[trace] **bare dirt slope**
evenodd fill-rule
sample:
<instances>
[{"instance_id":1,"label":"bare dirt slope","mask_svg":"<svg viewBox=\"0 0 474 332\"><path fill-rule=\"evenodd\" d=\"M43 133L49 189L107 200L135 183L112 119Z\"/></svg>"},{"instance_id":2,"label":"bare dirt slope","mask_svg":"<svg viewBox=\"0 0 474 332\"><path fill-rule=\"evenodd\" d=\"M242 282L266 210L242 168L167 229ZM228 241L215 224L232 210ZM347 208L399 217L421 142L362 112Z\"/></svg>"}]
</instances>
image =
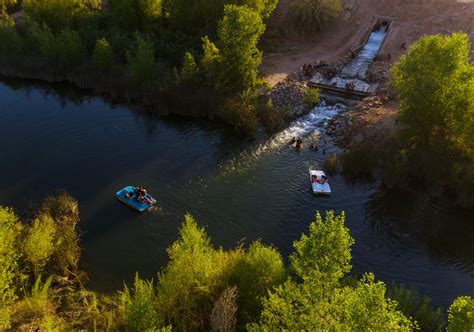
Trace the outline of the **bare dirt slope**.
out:
<instances>
[{"instance_id":1,"label":"bare dirt slope","mask_svg":"<svg viewBox=\"0 0 474 332\"><path fill-rule=\"evenodd\" d=\"M388 36L380 53L380 57L387 66L397 60L405 51L403 44L408 46L423 35L441 33L445 34L460 31L468 33L474 45L474 0L343 0L344 9L339 20L327 31L304 36L293 31L288 21L288 11L291 4L294 0L280 0L278 7L270 19L263 47L264 51L264 59L261 70L263 74L272 85L282 80L290 73L305 63L320 59L330 62L334 62L348 54L351 49L355 49L367 35L375 20L382 18L387 18L393 22Z\"/></svg>"}]
</instances>

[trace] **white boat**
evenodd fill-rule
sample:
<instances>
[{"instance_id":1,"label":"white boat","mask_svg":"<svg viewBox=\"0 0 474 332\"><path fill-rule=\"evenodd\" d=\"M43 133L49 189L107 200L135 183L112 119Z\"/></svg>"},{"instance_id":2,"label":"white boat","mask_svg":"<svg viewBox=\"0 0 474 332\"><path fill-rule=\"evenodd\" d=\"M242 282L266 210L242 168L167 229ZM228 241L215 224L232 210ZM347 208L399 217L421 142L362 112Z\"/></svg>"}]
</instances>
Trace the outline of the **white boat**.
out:
<instances>
[{"instance_id":1,"label":"white boat","mask_svg":"<svg viewBox=\"0 0 474 332\"><path fill-rule=\"evenodd\" d=\"M331 189L326 176L324 172L320 170L314 170L310 169L309 171L311 187L312 187L313 194L318 195L331 195Z\"/></svg>"}]
</instances>

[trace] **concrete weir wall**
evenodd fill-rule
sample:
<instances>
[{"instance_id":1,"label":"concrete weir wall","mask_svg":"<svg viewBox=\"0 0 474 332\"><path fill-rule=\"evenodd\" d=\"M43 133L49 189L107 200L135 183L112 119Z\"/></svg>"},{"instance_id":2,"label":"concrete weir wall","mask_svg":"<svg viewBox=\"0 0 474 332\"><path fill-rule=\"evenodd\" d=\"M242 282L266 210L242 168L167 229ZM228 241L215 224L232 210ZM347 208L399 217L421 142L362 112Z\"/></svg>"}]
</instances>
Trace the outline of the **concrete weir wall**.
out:
<instances>
[{"instance_id":1,"label":"concrete weir wall","mask_svg":"<svg viewBox=\"0 0 474 332\"><path fill-rule=\"evenodd\" d=\"M372 24L365 35L355 49L352 50L353 54L357 54L352 61L347 64L337 76L331 77L326 77L320 73L316 73L308 83L308 86L317 87L332 92L362 97L371 95L377 90L377 84L368 84L365 80L369 67L375 60L383 46L385 41L391 30L391 26L394 18L384 17L379 17Z\"/></svg>"}]
</instances>

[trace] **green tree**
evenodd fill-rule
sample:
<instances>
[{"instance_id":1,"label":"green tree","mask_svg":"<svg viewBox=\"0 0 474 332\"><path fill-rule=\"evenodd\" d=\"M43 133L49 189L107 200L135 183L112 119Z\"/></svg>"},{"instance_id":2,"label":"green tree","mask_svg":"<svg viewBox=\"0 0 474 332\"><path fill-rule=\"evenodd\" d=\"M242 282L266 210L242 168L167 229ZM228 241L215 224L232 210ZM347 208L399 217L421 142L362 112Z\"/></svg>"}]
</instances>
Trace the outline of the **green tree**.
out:
<instances>
[{"instance_id":1,"label":"green tree","mask_svg":"<svg viewBox=\"0 0 474 332\"><path fill-rule=\"evenodd\" d=\"M350 250L353 240L344 224L344 214L337 216L328 211L324 222L318 213L315 220L310 226L310 231L308 235L303 234L300 240L294 242L295 251L290 257L291 266L298 278L289 279L282 285L276 287L263 301L263 309L259 323L250 325L248 329L257 331L274 330L377 330L411 330L415 325L398 310L396 301L391 300L386 298L386 286L381 282L376 282L373 275L369 274L364 276L355 286L343 286L339 281L344 275L350 271Z\"/></svg>"},{"instance_id":2,"label":"green tree","mask_svg":"<svg viewBox=\"0 0 474 332\"><path fill-rule=\"evenodd\" d=\"M262 59L262 53L257 49L257 44L261 35L263 34L265 27L260 16L255 12L245 6L226 5L224 9L224 17L219 23L218 32L221 61L219 68L220 70L220 86L233 90L234 88L243 89L252 87L257 83L258 68Z\"/></svg>"},{"instance_id":3,"label":"green tree","mask_svg":"<svg viewBox=\"0 0 474 332\"><path fill-rule=\"evenodd\" d=\"M0 28L5 27L10 27L14 25L14 21L9 16L7 11L7 7L13 5L17 3L17 0L0 0Z\"/></svg>"},{"instance_id":4,"label":"green tree","mask_svg":"<svg viewBox=\"0 0 474 332\"><path fill-rule=\"evenodd\" d=\"M11 27L2 27L0 24L0 56L12 57L18 56L21 52L23 48L24 42L22 38L18 33L15 28Z\"/></svg>"},{"instance_id":5,"label":"green tree","mask_svg":"<svg viewBox=\"0 0 474 332\"><path fill-rule=\"evenodd\" d=\"M77 64L81 62L85 53L85 48L80 35L77 31L69 29L63 29L56 37L56 45L58 59L60 63L67 65L73 65Z\"/></svg>"},{"instance_id":6,"label":"green tree","mask_svg":"<svg viewBox=\"0 0 474 332\"><path fill-rule=\"evenodd\" d=\"M153 282L140 279L137 272L134 281L133 289L129 289L125 284L125 290L121 294L121 300L125 309L125 321L128 328L133 331L155 331L159 326L160 321L158 315L157 305L155 291Z\"/></svg>"},{"instance_id":7,"label":"green tree","mask_svg":"<svg viewBox=\"0 0 474 332\"><path fill-rule=\"evenodd\" d=\"M345 225L345 216L343 212L337 217L332 211L328 211L324 220L318 211L316 219L309 227L309 235L303 234L300 239L294 242L295 251L290 257L291 266L296 275L305 280L309 279L316 280L325 285L330 285L338 281L347 273L351 270L350 260L351 260L350 248L354 243L354 239L350 236L348 228Z\"/></svg>"},{"instance_id":8,"label":"green tree","mask_svg":"<svg viewBox=\"0 0 474 332\"><path fill-rule=\"evenodd\" d=\"M402 153L407 155L406 161L410 167L410 173L432 186L443 187L449 178L451 189L463 196L466 203L473 202L474 192L474 124L474 67L469 61L469 39L466 34L455 33L450 36L435 35L423 37L412 45L408 53L399 60L392 68L392 84L401 103L398 113L399 120L403 124L401 134Z\"/></svg>"},{"instance_id":9,"label":"green tree","mask_svg":"<svg viewBox=\"0 0 474 332\"><path fill-rule=\"evenodd\" d=\"M297 29L304 32L311 32L325 30L338 18L343 8L342 7L341 0L297 0L291 4L289 16Z\"/></svg>"},{"instance_id":10,"label":"green tree","mask_svg":"<svg viewBox=\"0 0 474 332\"><path fill-rule=\"evenodd\" d=\"M267 295L269 290L285 281L286 273L286 269L280 254L276 249L262 244L258 240L250 245L241 262L235 269L235 282L238 286L239 294L237 302L239 309L239 324L244 326L246 324L257 320L262 309L262 298Z\"/></svg>"},{"instance_id":11,"label":"green tree","mask_svg":"<svg viewBox=\"0 0 474 332\"><path fill-rule=\"evenodd\" d=\"M93 58L96 65L100 70L106 71L110 69L113 63L114 59L114 54L113 49L111 45L106 38L102 38L97 40L93 53Z\"/></svg>"},{"instance_id":12,"label":"green tree","mask_svg":"<svg viewBox=\"0 0 474 332\"><path fill-rule=\"evenodd\" d=\"M44 200L40 209L40 213L51 216L53 218L56 231L54 240L55 244L55 250L52 259L50 270L54 273L61 276L67 276L71 272L75 275L77 271L81 252L79 244L79 237L77 231L77 224L79 220L79 214L78 201L64 191L55 196L48 197Z\"/></svg>"},{"instance_id":13,"label":"green tree","mask_svg":"<svg viewBox=\"0 0 474 332\"><path fill-rule=\"evenodd\" d=\"M244 5L252 9L259 14L264 21L268 19L271 14L275 9L278 3L278 0L240 0L235 3L238 5ZM229 3L233 3L235 2L229 1Z\"/></svg>"},{"instance_id":14,"label":"green tree","mask_svg":"<svg viewBox=\"0 0 474 332\"><path fill-rule=\"evenodd\" d=\"M215 301L223 290L225 281L227 279L233 265L242 255L241 251L224 252L213 248L208 237L203 229L198 227L195 221L190 215L186 215L185 220L180 230L178 240L172 244L168 251L170 261L159 275L157 288L158 300L158 306L164 325L170 325L179 330L198 330L206 326Z\"/></svg>"},{"instance_id":15,"label":"green tree","mask_svg":"<svg viewBox=\"0 0 474 332\"><path fill-rule=\"evenodd\" d=\"M398 113L399 119L405 126L403 132L405 141L414 147L427 148L432 148L440 142L439 138L450 140L455 143L465 131L467 125L471 129L474 113L474 70L469 61L469 40L466 34L456 33L450 36L437 35L424 37L412 45L408 53L399 60L392 68L392 84L401 103Z\"/></svg>"},{"instance_id":16,"label":"green tree","mask_svg":"<svg viewBox=\"0 0 474 332\"><path fill-rule=\"evenodd\" d=\"M211 87L218 88L220 83L219 81L220 69L219 67L222 59L220 52L216 45L206 36L202 38L202 44L203 54L200 65L206 79L206 80Z\"/></svg>"},{"instance_id":17,"label":"green tree","mask_svg":"<svg viewBox=\"0 0 474 332\"><path fill-rule=\"evenodd\" d=\"M191 52L186 52L184 56L183 63L181 68L181 72L180 79L183 83L188 84L192 84L197 83L199 73L199 69L195 61L195 59Z\"/></svg>"},{"instance_id":18,"label":"green tree","mask_svg":"<svg viewBox=\"0 0 474 332\"><path fill-rule=\"evenodd\" d=\"M113 22L114 20L115 25L130 31L139 30L146 30L152 28L159 21L163 14L163 0L110 0L109 3Z\"/></svg>"},{"instance_id":19,"label":"green tree","mask_svg":"<svg viewBox=\"0 0 474 332\"><path fill-rule=\"evenodd\" d=\"M17 217L11 209L2 207L0 205L0 329L10 329L11 313L11 306L17 297L15 280L18 278L19 272L18 260L20 256L20 252L17 248L17 244L22 228Z\"/></svg>"},{"instance_id":20,"label":"green tree","mask_svg":"<svg viewBox=\"0 0 474 332\"><path fill-rule=\"evenodd\" d=\"M474 330L474 299L470 297L466 296L462 296L455 299L448 311L448 323L447 330L459 332L464 331L468 332Z\"/></svg>"},{"instance_id":21,"label":"green tree","mask_svg":"<svg viewBox=\"0 0 474 332\"><path fill-rule=\"evenodd\" d=\"M442 331L446 324L443 311L440 307L436 308L432 306L431 299L427 296L423 296L417 291L413 289L407 288L403 285L399 286L392 284L387 290L387 297L398 302L399 306L398 307L404 314L413 318L418 324L421 330L426 331Z\"/></svg>"},{"instance_id":22,"label":"green tree","mask_svg":"<svg viewBox=\"0 0 474 332\"><path fill-rule=\"evenodd\" d=\"M137 33L133 49L128 52L128 62L130 73L133 79L137 82L144 84L148 84L152 82L156 77L156 67L153 43L150 39L144 38Z\"/></svg>"},{"instance_id":23,"label":"green tree","mask_svg":"<svg viewBox=\"0 0 474 332\"><path fill-rule=\"evenodd\" d=\"M23 247L25 258L31 263L36 277L41 273L54 252L55 246L54 242L56 230L53 219L48 215L42 214L36 218L28 229L24 242Z\"/></svg>"},{"instance_id":24,"label":"green tree","mask_svg":"<svg viewBox=\"0 0 474 332\"><path fill-rule=\"evenodd\" d=\"M46 23L53 31L58 32L63 29L68 28L77 28L83 21L86 18L93 15L94 11L98 6L98 1L80 0L23 0L22 6L27 15L39 23Z\"/></svg>"}]
</instances>

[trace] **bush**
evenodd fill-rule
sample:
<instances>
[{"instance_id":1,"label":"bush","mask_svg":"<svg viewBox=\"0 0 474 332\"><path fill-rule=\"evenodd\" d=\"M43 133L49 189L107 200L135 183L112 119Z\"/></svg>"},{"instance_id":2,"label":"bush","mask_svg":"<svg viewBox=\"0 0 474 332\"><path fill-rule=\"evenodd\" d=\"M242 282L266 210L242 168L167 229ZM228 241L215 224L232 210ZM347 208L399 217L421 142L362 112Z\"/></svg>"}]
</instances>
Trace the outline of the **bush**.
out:
<instances>
[{"instance_id":1,"label":"bush","mask_svg":"<svg viewBox=\"0 0 474 332\"><path fill-rule=\"evenodd\" d=\"M98 8L98 1L82 0L23 0L22 7L27 15L39 23L43 23L49 26L54 31L58 32L63 29L68 28L78 28L83 20L87 17L93 14L93 9Z\"/></svg>"},{"instance_id":2,"label":"bush","mask_svg":"<svg viewBox=\"0 0 474 332\"><path fill-rule=\"evenodd\" d=\"M35 277L38 277L43 271L45 266L55 250L55 244L54 242L56 234L56 230L53 219L48 215L43 214L36 218L28 229L23 245L23 249L25 257L32 265Z\"/></svg>"},{"instance_id":3,"label":"bush","mask_svg":"<svg viewBox=\"0 0 474 332\"><path fill-rule=\"evenodd\" d=\"M124 292L121 293L121 300L124 307L125 315L125 322L128 328L133 331L145 331L154 330L158 328L160 324L157 307L155 291L153 282L140 279L137 272L134 281L134 285L132 289L129 289L126 285Z\"/></svg>"},{"instance_id":4,"label":"bush","mask_svg":"<svg viewBox=\"0 0 474 332\"><path fill-rule=\"evenodd\" d=\"M226 89L244 89L255 86L257 80L258 68L262 59L262 54L257 47L258 42L265 29L265 27L259 15L245 6L226 5L224 11L224 17L219 23L218 30L220 54L221 55L220 70L220 87Z\"/></svg>"},{"instance_id":5,"label":"bush","mask_svg":"<svg viewBox=\"0 0 474 332\"><path fill-rule=\"evenodd\" d=\"M156 68L154 52L154 47L152 41L137 34L136 37L133 49L128 51L128 64L131 76L138 83L145 84L143 85L151 84L156 77Z\"/></svg>"},{"instance_id":6,"label":"bush","mask_svg":"<svg viewBox=\"0 0 474 332\"><path fill-rule=\"evenodd\" d=\"M303 32L308 32L321 31L327 29L339 16L342 10L342 5L340 0L297 0L291 4L290 11L290 16L291 20L297 29Z\"/></svg>"},{"instance_id":7,"label":"bush","mask_svg":"<svg viewBox=\"0 0 474 332\"><path fill-rule=\"evenodd\" d=\"M11 209L2 207L0 205L0 328L1 330L10 328L11 313L11 306L17 297L16 292L16 282L20 275L18 261L20 254L19 250L17 248L17 243L21 233L22 227L18 219Z\"/></svg>"},{"instance_id":8,"label":"bush","mask_svg":"<svg viewBox=\"0 0 474 332\"><path fill-rule=\"evenodd\" d=\"M326 172L330 175L332 175L336 174L339 169L340 163L339 157L336 155L331 155L324 160L323 167Z\"/></svg>"},{"instance_id":9,"label":"bush","mask_svg":"<svg viewBox=\"0 0 474 332\"><path fill-rule=\"evenodd\" d=\"M57 54L59 62L68 66L77 64L81 62L85 53L85 48L80 35L77 31L68 29L64 29L58 34L56 38L57 50Z\"/></svg>"},{"instance_id":10,"label":"bush","mask_svg":"<svg viewBox=\"0 0 474 332\"><path fill-rule=\"evenodd\" d=\"M129 31L134 31L139 30L144 31L153 28L153 25L158 23L158 20L162 17L163 11L163 0L110 0L109 3L111 14L114 25L119 26Z\"/></svg>"},{"instance_id":11,"label":"bush","mask_svg":"<svg viewBox=\"0 0 474 332\"><path fill-rule=\"evenodd\" d=\"M198 83L199 77L198 78L199 73L199 69L195 61L194 57L191 52L186 52L184 56L183 62L180 75L180 79L182 83L191 85L194 84Z\"/></svg>"},{"instance_id":12,"label":"bush","mask_svg":"<svg viewBox=\"0 0 474 332\"><path fill-rule=\"evenodd\" d=\"M474 299L470 297L466 296L459 297L453 302L448 311L448 322L447 331L472 331L474 328Z\"/></svg>"},{"instance_id":13,"label":"bush","mask_svg":"<svg viewBox=\"0 0 474 332\"><path fill-rule=\"evenodd\" d=\"M282 129L287 123L291 109L288 107L282 107L278 108L274 107L271 99L267 99L265 103L259 103L257 111L259 120L265 127L265 129L271 133L277 132L277 131Z\"/></svg>"},{"instance_id":14,"label":"bush","mask_svg":"<svg viewBox=\"0 0 474 332\"><path fill-rule=\"evenodd\" d=\"M234 286L224 290L215 303L213 309L211 313L210 318L211 331L235 331L235 326L237 321L236 316L238 309L237 302L236 300L238 296L237 292L237 288Z\"/></svg>"},{"instance_id":15,"label":"bush","mask_svg":"<svg viewBox=\"0 0 474 332\"><path fill-rule=\"evenodd\" d=\"M371 177L374 170L377 164L377 155L375 146L370 143L364 143L360 144L356 144L351 146L347 152L342 155L342 165L344 174L353 177Z\"/></svg>"},{"instance_id":16,"label":"bush","mask_svg":"<svg viewBox=\"0 0 474 332\"><path fill-rule=\"evenodd\" d=\"M102 71L108 71L111 67L113 63L113 59L114 55L112 46L107 40L106 38L102 38L97 41L93 53L93 57L95 65Z\"/></svg>"},{"instance_id":17,"label":"bush","mask_svg":"<svg viewBox=\"0 0 474 332\"><path fill-rule=\"evenodd\" d=\"M450 36L435 35L423 37L412 45L408 53L402 57L392 68L392 84L401 103L398 113L398 117L402 125L400 132L400 148L406 155L408 172L426 185L435 192L441 193L444 188L458 195L458 200L463 203L469 201L472 206L474 196L466 193L474 193L474 178L471 171L474 161L474 66L469 62L470 47L468 34L455 33ZM452 179L467 173L467 177L461 176L463 184L459 187L451 187Z\"/></svg>"},{"instance_id":18,"label":"bush","mask_svg":"<svg viewBox=\"0 0 474 332\"><path fill-rule=\"evenodd\" d=\"M0 56L9 57L13 57L18 56L21 52L23 48L24 44L22 37L18 34L15 28L9 27L2 27L0 24Z\"/></svg>"},{"instance_id":19,"label":"bush","mask_svg":"<svg viewBox=\"0 0 474 332\"><path fill-rule=\"evenodd\" d=\"M217 113L221 119L230 124L233 125L235 131L242 136L252 136L256 133L258 126L258 120L256 113L255 101L253 97L249 96L249 92L245 92L239 96L227 99L219 109Z\"/></svg>"},{"instance_id":20,"label":"bush","mask_svg":"<svg viewBox=\"0 0 474 332\"><path fill-rule=\"evenodd\" d=\"M43 284L41 280L41 276L38 276L33 286L29 295L17 302L14 306L15 316L14 322L17 326L21 324L28 325L39 326L46 317L54 315L55 311L55 306L51 298L51 287L52 277L49 277Z\"/></svg>"},{"instance_id":21,"label":"bush","mask_svg":"<svg viewBox=\"0 0 474 332\"><path fill-rule=\"evenodd\" d=\"M242 261L235 268L235 275L233 280L238 285L239 294L237 301L239 309L239 325L244 326L248 323L256 321L262 309L261 298L267 295L268 290L284 282L286 275L286 271L283 260L279 252L274 248L264 245L258 241L251 244L246 252Z\"/></svg>"},{"instance_id":22,"label":"bush","mask_svg":"<svg viewBox=\"0 0 474 332\"><path fill-rule=\"evenodd\" d=\"M318 89L307 87L306 90L304 97L304 102L309 108L313 108L318 105L319 101L319 93L320 93L319 89Z\"/></svg>"},{"instance_id":23,"label":"bush","mask_svg":"<svg viewBox=\"0 0 474 332\"><path fill-rule=\"evenodd\" d=\"M40 209L40 214L45 214L51 216L55 223L56 232L55 243L55 250L52 259L52 263L50 267L51 272L57 273L62 276L66 276L71 272L75 273L77 271L81 252L79 245L79 237L77 233L77 225L79 218L78 202L68 194L64 192L54 196L47 197L44 201Z\"/></svg>"},{"instance_id":24,"label":"bush","mask_svg":"<svg viewBox=\"0 0 474 332\"><path fill-rule=\"evenodd\" d=\"M399 286L393 285L387 289L387 297L398 302L398 308L406 315L413 318L418 324L422 331L442 331L445 325L444 314L440 308L434 308L431 303L431 299L429 297L420 295L416 290L407 288L403 285Z\"/></svg>"}]
</instances>

